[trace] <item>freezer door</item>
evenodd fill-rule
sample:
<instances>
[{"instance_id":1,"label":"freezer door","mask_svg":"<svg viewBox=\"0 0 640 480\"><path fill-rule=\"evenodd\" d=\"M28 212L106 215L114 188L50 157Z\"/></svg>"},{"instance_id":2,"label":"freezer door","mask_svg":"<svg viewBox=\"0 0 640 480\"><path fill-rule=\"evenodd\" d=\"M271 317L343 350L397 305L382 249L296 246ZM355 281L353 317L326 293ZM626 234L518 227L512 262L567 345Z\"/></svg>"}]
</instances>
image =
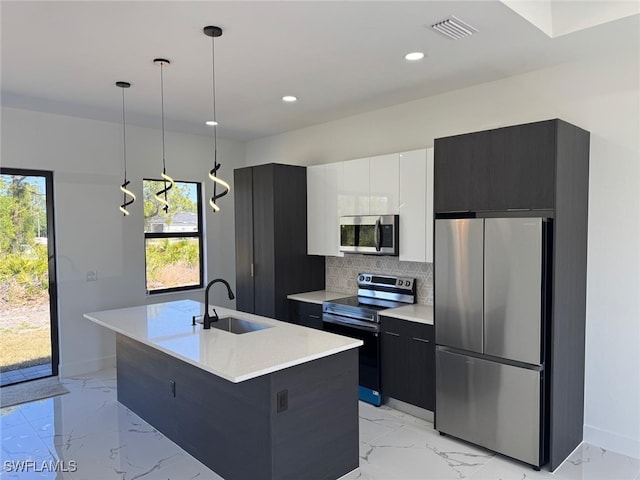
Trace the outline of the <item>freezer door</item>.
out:
<instances>
[{"instance_id":1,"label":"freezer door","mask_svg":"<svg viewBox=\"0 0 640 480\"><path fill-rule=\"evenodd\" d=\"M532 364L542 364L541 336L543 279L542 272L542 218L490 218L485 220L484 315L484 353L490 355Z\"/></svg>"},{"instance_id":2,"label":"freezer door","mask_svg":"<svg viewBox=\"0 0 640 480\"><path fill-rule=\"evenodd\" d=\"M435 428L440 431L485 447L535 466L539 466L541 462L540 448L541 372L485 360L447 351L441 347L436 348L436 391Z\"/></svg>"},{"instance_id":3,"label":"freezer door","mask_svg":"<svg viewBox=\"0 0 640 480\"><path fill-rule=\"evenodd\" d=\"M434 295L434 319L437 344L445 345L482 353L483 342L483 219L437 219L435 223Z\"/></svg>"}]
</instances>

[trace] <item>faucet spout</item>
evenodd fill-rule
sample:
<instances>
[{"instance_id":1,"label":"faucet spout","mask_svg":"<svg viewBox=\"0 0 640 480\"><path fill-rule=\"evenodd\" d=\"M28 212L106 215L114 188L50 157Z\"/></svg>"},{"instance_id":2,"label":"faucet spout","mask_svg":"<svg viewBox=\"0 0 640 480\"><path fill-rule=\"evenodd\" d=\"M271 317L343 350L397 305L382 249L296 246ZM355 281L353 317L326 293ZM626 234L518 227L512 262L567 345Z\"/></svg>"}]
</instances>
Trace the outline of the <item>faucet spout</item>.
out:
<instances>
[{"instance_id":1,"label":"faucet spout","mask_svg":"<svg viewBox=\"0 0 640 480\"><path fill-rule=\"evenodd\" d=\"M209 315L209 292L212 286L216 283L221 283L225 285L227 289L229 299L232 300L236 297L235 296L228 282L220 277L209 282L206 287L205 292L205 310L203 318L203 329L211 329L211 323L219 320L217 313L214 308L214 315L212 316Z\"/></svg>"}]
</instances>

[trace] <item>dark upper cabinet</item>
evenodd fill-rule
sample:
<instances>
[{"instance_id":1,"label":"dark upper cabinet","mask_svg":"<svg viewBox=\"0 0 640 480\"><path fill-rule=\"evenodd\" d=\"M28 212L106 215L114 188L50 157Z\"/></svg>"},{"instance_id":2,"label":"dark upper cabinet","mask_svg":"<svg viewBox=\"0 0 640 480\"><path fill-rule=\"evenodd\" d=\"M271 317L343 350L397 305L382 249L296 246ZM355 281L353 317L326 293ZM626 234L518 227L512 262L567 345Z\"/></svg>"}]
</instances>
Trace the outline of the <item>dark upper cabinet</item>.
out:
<instances>
[{"instance_id":1,"label":"dark upper cabinet","mask_svg":"<svg viewBox=\"0 0 640 480\"><path fill-rule=\"evenodd\" d=\"M489 178L490 138L490 132L479 132L477 133L436 139L434 155L434 204L436 212L461 212L483 210L488 209L488 191L485 185Z\"/></svg>"},{"instance_id":2,"label":"dark upper cabinet","mask_svg":"<svg viewBox=\"0 0 640 480\"><path fill-rule=\"evenodd\" d=\"M306 167L276 164L261 165L234 170L236 254L236 309L286 321L289 317L287 294L323 289L325 276L324 257L306 255L307 236L306 207Z\"/></svg>"},{"instance_id":3,"label":"dark upper cabinet","mask_svg":"<svg viewBox=\"0 0 640 480\"><path fill-rule=\"evenodd\" d=\"M498 129L490 131L488 193L488 210L497 211L506 211L510 209L554 209L554 171L556 158L555 151L555 143L556 121L547 121Z\"/></svg>"},{"instance_id":4,"label":"dark upper cabinet","mask_svg":"<svg viewBox=\"0 0 640 480\"><path fill-rule=\"evenodd\" d=\"M436 213L524 210L550 210L554 208L555 192L555 171L557 159L558 119L539 122L437 139L435 141L434 204Z\"/></svg>"},{"instance_id":5,"label":"dark upper cabinet","mask_svg":"<svg viewBox=\"0 0 640 480\"><path fill-rule=\"evenodd\" d=\"M381 356L382 391L384 395L433 411L435 402L435 350L433 325L429 325L387 317L381 316L382 329Z\"/></svg>"}]
</instances>

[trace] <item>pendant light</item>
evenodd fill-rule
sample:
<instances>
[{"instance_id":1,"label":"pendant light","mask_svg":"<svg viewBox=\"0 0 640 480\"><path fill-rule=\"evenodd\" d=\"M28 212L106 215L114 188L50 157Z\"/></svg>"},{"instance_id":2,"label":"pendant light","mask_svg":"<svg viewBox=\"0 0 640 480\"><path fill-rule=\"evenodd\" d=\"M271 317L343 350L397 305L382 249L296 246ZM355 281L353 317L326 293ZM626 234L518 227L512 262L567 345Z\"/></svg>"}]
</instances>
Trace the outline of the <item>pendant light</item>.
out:
<instances>
[{"instance_id":1,"label":"pendant light","mask_svg":"<svg viewBox=\"0 0 640 480\"><path fill-rule=\"evenodd\" d=\"M162 129L162 154L163 170L161 175L164 181L164 188L154 195L157 201L163 205L162 209L167 213L169 209L169 203L167 199L167 193L175 184L174 180L166 172L165 143L164 112L164 98L163 75L163 70L165 65L170 65L170 61L162 58L157 58L152 61L160 67L161 93L161 107Z\"/></svg>"},{"instance_id":2,"label":"pendant light","mask_svg":"<svg viewBox=\"0 0 640 480\"><path fill-rule=\"evenodd\" d=\"M131 213L126 208L136 200L136 196L127 188L130 182L127 178L127 169L126 146L126 130L125 107L125 97L124 93L126 89L130 88L131 84L127 82L120 81L115 83L116 86L122 89L122 115L123 137L123 152L124 174L124 182L121 184L120 189L123 193L123 204L121 204L119 208L123 215L123 216L127 216ZM129 196L129 201L127 198Z\"/></svg>"},{"instance_id":3,"label":"pendant light","mask_svg":"<svg viewBox=\"0 0 640 480\"><path fill-rule=\"evenodd\" d=\"M211 37L212 49L212 87L213 109L213 116L212 120L214 149L213 150L213 167L209 173L209 177L213 182L213 196L209 199L209 204L214 212L218 212L221 208L216 203L218 199L228 194L230 190L230 185L225 181L217 177L217 172L221 165L217 160L217 129L216 106L215 83L215 38L222 36L222 28L215 26L206 26L203 30L204 35ZM225 190L218 194L217 191L219 185Z\"/></svg>"}]
</instances>

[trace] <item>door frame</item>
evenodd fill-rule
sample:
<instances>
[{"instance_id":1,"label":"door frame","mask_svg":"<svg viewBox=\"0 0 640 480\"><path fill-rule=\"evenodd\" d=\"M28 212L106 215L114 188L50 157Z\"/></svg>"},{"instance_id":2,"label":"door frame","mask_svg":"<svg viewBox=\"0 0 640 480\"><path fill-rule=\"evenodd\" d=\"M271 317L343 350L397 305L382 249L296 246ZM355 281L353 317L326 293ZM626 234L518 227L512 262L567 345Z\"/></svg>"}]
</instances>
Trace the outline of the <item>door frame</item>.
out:
<instances>
[{"instance_id":1,"label":"door frame","mask_svg":"<svg viewBox=\"0 0 640 480\"><path fill-rule=\"evenodd\" d=\"M45 186L47 233L48 267L49 286L48 288L49 298L50 322L51 348L51 366L52 376L57 376L59 373L59 353L58 320L57 274L56 265L56 251L54 215L54 192L53 171L20 168L0 167L0 174L9 175L37 176L45 178Z\"/></svg>"}]
</instances>

